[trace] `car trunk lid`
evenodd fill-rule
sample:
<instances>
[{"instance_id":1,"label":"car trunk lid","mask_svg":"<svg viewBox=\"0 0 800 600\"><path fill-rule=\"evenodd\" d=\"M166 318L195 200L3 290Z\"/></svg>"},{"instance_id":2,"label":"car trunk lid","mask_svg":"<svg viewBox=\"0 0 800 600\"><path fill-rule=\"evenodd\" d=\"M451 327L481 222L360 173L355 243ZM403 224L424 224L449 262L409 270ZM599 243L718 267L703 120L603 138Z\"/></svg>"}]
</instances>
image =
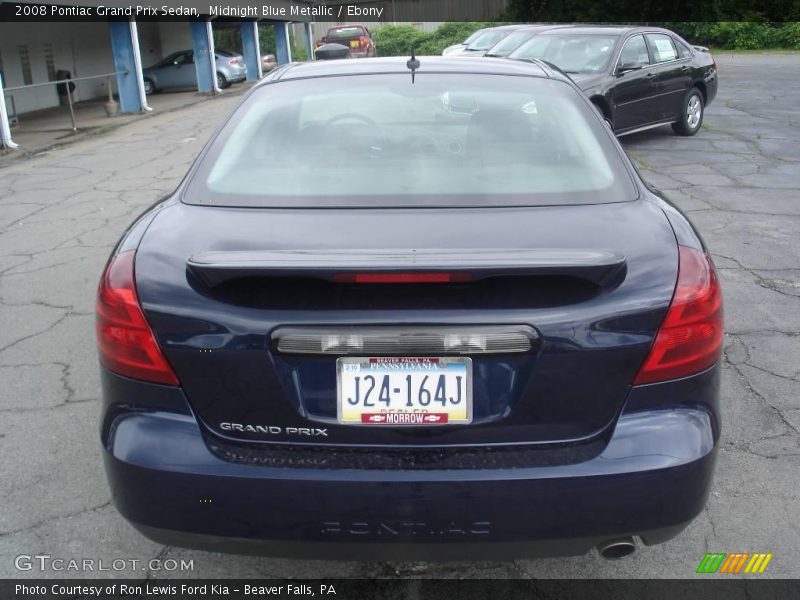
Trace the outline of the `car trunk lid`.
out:
<instances>
[{"instance_id":1,"label":"car trunk lid","mask_svg":"<svg viewBox=\"0 0 800 600\"><path fill-rule=\"evenodd\" d=\"M634 202L576 206L448 209L315 210L211 208L176 203L162 211L147 231L136 258L137 286L144 310L199 419L213 434L237 441L365 446L458 446L550 443L573 444L598 437L612 428L670 301L677 271L677 245L667 220L655 202ZM337 407L337 360L347 356L405 356L451 355L470 359L473 409L471 424L382 427L340 425ZM362 346L324 345L322 340L357 335ZM508 333L525 332L528 347L508 349ZM472 334L484 345L446 346L445 339L467 339ZM312 346L280 346L281 338ZM374 280L392 275L397 281Z\"/></svg>"}]
</instances>

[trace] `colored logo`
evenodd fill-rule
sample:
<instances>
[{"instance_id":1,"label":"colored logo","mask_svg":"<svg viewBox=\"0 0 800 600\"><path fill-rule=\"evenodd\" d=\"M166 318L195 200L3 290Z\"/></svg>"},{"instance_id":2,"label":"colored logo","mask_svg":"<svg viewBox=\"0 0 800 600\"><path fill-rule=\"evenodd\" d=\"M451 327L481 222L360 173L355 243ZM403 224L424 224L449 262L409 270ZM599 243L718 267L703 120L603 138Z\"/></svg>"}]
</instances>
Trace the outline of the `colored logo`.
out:
<instances>
[{"instance_id":1,"label":"colored logo","mask_svg":"<svg viewBox=\"0 0 800 600\"><path fill-rule=\"evenodd\" d=\"M773 553L752 553L744 552L742 553L706 553L699 565L696 572L707 574L719 573L724 574L750 574L763 573L766 569L773 556Z\"/></svg>"}]
</instances>

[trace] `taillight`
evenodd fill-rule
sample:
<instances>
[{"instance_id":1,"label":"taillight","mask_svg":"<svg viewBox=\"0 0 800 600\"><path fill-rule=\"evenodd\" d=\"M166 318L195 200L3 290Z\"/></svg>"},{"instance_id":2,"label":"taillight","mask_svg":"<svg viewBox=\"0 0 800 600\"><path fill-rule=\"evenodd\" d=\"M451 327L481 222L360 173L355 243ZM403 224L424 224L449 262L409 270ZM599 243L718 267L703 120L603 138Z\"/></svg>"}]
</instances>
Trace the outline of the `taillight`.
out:
<instances>
[{"instance_id":1,"label":"taillight","mask_svg":"<svg viewBox=\"0 0 800 600\"><path fill-rule=\"evenodd\" d=\"M406 284L451 283L471 281L471 276L467 273L435 272L381 273L366 272L364 273L339 273L334 276L334 281L338 283L379 284Z\"/></svg>"},{"instance_id":2,"label":"taillight","mask_svg":"<svg viewBox=\"0 0 800 600\"><path fill-rule=\"evenodd\" d=\"M230 64L233 65L238 65L239 63L239 62L238 58L234 58L230 59Z\"/></svg>"},{"instance_id":3,"label":"taillight","mask_svg":"<svg viewBox=\"0 0 800 600\"><path fill-rule=\"evenodd\" d=\"M679 267L677 281L671 304L648 355L633 383L644 384L684 377L700 371L714 364L720 358L723 342L723 317L722 296L715 268L709 257L702 251L679 245Z\"/></svg>"},{"instance_id":4,"label":"taillight","mask_svg":"<svg viewBox=\"0 0 800 600\"><path fill-rule=\"evenodd\" d=\"M113 257L102 276L98 290L96 308L96 334L101 363L113 372L136 379L165 384L178 385L179 381L163 355L140 307L135 287L134 268L135 251L127 251Z\"/></svg>"},{"instance_id":5,"label":"taillight","mask_svg":"<svg viewBox=\"0 0 800 600\"><path fill-rule=\"evenodd\" d=\"M367 38L363 36L359 37L359 46L362 48L366 47L368 44Z\"/></svg>"}]
</instances>

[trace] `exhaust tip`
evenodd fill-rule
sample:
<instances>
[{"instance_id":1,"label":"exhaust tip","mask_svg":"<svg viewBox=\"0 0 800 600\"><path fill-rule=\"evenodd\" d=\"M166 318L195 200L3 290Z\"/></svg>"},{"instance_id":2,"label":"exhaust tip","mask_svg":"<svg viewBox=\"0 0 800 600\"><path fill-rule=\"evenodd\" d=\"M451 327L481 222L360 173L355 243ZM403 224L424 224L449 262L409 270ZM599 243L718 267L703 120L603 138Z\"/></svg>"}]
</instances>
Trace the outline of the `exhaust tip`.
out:
<instances>
[{"instance_id":1,"label":"exhaust tip","mask_svg":"<svg viewBox=\"0 0 800 600\"><path fill-rule=\"evenodd\" d=\"M597 546L598 552L604 559L611 560L621 559L634 553L636 549L635 540L631 537L624 537L611 540L603 543Z\"/></svg>"}]
</instances>

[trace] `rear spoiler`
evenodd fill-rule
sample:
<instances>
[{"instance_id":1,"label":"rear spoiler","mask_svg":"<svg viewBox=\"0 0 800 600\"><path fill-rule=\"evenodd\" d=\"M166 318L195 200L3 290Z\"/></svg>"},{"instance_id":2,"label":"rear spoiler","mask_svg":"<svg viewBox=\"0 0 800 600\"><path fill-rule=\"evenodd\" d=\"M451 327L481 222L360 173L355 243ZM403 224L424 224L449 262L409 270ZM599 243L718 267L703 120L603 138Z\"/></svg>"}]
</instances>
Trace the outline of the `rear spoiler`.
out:
<instances>
[{"instance_id":1,"label":"rear spoiler","mask_svg":"<svg viewBox=\"0 0 800 600\"><path fill-rule=\"evenodd\" d=\"M297 277L330 280L338 279L337 275L352 273L456 273L468 275L471 281L490 277L529 275L559 275L580 278L602 287L621 282L626 272L626 257L619 252L607 250L569 249L495 249L471 248L467 249L383 250L303 250L215 251L203 252L193 255L186 260L186 269L210 288L235 279L250 278Z\"/></svg>"}]
</instances>

